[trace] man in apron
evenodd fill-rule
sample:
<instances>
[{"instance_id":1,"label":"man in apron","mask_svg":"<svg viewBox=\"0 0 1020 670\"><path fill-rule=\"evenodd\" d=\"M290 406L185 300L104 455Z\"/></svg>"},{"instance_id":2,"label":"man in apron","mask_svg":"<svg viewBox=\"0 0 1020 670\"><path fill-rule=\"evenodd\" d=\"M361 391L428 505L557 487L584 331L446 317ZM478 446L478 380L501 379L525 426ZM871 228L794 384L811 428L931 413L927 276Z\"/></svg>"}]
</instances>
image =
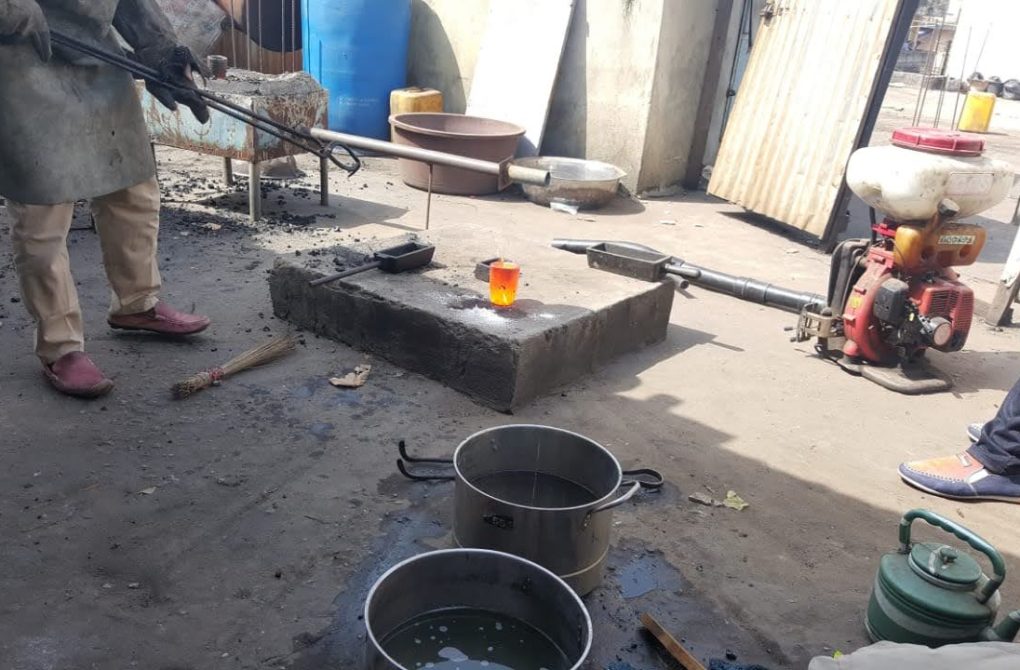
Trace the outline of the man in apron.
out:
<instances>
[{"instance_id":1,"label":"man in apron","mask_svg":"<svg viewBox=\"0 0 1020 670\"><path fill-rule=\"evenodd\" d=\"M50 28L106 50L124 54L118 34L141 63L158 70L168 79L194 88L191 72L198 67L189 51L180 47L165 15L153 0L0 0L0 192L13 219L11 239L22 298L36 325L35 350L52 385L66 394L93 398L107 393L114 385L85 354L82 315L70 267L66 241L76 200L88 198L100 238L104 266L113 294L107 321L111 327L184 336L202 331L210 324L207 317L183 313L158 300L161 284L156 255L160 201L154 162L141 107L131 74L50 42ZM173 110L178 102L187 105L201 122L208 120L208 112L200 98L191 92L151 85L150 93Z\"/></svg>"}]
</instances>

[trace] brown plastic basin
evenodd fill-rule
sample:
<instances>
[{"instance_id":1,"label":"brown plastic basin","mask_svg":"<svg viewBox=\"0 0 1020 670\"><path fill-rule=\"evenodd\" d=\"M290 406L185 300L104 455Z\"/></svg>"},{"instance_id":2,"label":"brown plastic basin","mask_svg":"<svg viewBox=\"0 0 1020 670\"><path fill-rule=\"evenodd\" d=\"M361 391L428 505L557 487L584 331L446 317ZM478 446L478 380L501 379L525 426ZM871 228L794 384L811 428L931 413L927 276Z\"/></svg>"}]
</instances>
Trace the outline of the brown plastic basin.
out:
<instances>
[{"instance_id":1,"label":"brown plastic basin","mask_svg":"<svg viewBox=\"0 0 1020 670\"><path fill-rule=\"evenodd\" d=\"M393 141L397 143L489 161L500 162L514 157L519 140L526 130L517 125L492 119L445 113L406 113L391 116L390 121L393 131ZM438 193L464 195L479 195L495 193L499 190L497 176L444 166L437 165L433 169L432 190ZM423 190L428 188L429 172L427 163L400 158L398 162L402 180L407 184Z\"/></svg>"}]
</instances>

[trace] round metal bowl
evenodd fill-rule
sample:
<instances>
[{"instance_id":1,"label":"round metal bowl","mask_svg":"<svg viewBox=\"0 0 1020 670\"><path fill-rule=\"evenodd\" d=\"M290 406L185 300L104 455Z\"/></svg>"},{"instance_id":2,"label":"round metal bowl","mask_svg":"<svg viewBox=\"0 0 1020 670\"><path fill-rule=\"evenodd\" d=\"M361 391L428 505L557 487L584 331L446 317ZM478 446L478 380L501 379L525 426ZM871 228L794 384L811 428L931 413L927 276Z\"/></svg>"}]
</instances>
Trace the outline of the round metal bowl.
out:
<instances>
[{"instance_id":1,"label":"round metal bowl","mask_svg":"<svg viewBox=\"0 0 1020 670\"><path fill-rule=\"evenodd\" d=\"M620 180L627 174L616 166L598 161L563 157L531 157L513 160L513 163L520 166L548 170L551 175L550 185L546 186L522 185L525 197L536 204L547 206L554 202L585 209L597 209L609 203L617 194Z\"/></svg>"}]
</instances>

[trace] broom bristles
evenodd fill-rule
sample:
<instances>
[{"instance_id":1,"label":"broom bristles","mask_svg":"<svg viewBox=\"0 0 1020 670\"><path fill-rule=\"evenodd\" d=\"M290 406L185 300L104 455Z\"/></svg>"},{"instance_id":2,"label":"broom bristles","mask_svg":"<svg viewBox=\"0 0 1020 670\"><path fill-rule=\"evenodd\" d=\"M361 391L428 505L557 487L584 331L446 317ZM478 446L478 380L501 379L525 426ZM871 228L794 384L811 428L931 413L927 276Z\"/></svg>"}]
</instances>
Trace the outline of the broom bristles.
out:
<instances>
[{"instance_id":1,"label":"broom bristles","mask_svg":"<svg viewBox=\"0 0 1020 670\"><path fill-rule=\"evenodd\" d=\"M294 350L298 339L291 335L274 338L259 346L243 353L230 360L221 367L225 377L237 372L272 361Z\"/></svg>"},{"instance_id":2,"label":"broom bristles","mask_svg":"<svg viewBox=\"0 0 1020 670\"><path fill-rule=\"evenodd\" d=\"M176 383L172 388L172 392L175 399L182 399L212 385L221 379L232 375L238 372L270 362L294 350L297 343L297 338L291 334L283 337L274 338L259 346L243 353L230 360L223 366L200 372Z\"/></svg>"}]
</instances>

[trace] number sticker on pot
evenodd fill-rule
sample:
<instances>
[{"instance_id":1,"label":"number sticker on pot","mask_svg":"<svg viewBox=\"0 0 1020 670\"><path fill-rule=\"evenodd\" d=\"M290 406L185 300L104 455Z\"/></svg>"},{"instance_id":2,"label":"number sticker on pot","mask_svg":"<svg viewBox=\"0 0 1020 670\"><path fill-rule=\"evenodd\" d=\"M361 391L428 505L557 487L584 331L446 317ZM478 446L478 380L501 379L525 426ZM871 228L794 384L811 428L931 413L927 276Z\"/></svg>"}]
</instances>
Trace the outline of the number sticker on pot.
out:
<instances>
[{"instance_id":1,"label":"number sticker on pot","mask_svg":"<svg viewBox=\"0 0 1020 670\"><path fill-rule=\"evenodd\" d=\"M497 515L486 515L482 517L484 522L497 528L508 530L512 530L514 526L514 521L512 517Z\"/></svg>"}]
</instances>

